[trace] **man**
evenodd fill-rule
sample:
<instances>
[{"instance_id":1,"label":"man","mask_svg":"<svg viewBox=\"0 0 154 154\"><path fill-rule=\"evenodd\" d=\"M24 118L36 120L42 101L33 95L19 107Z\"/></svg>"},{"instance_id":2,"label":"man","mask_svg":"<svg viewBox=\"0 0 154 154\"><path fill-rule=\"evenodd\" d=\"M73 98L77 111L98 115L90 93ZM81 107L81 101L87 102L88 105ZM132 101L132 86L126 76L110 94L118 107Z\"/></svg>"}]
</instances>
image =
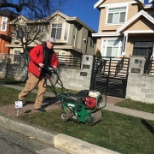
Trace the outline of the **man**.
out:
<instances>
[{"instance_id":1,"label":"man","mask_svg":"<svg viewBox=\"0 0 154 154\"><path fill-rule=\"evenodd\" d=\"M49 38L46 42L42 42L44 43L38 45L31 50L29 54L30 58L30 61L28 69L28 78L25 85L24 89L20 92L18 96L18 100L23 100L36 86L36 85L38 86L38 90L36 99L34 105L34 109L39 111L43 112L47 111L43 108L42 107L43 97L46 90L45 80L44 77L44 73L48 73L47 72L45 68L49 66L51 66L56 69L57 69L58 63L58 59L53 49L55 42L56 42L54 38Z\"/></svg>"}]
</instances>

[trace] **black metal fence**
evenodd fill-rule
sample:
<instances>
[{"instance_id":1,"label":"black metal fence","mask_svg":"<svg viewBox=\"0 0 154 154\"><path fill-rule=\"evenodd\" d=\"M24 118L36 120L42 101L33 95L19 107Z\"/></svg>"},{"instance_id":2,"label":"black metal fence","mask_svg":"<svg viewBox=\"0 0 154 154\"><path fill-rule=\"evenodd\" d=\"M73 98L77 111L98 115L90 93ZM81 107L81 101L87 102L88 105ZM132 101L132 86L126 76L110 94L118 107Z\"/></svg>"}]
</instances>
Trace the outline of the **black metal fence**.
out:
<instances>
[{"instance_id":1,"label":"black metal fence","mask_svg":"<svg viewBox=\"0 0 154 154\"><path fill-rule=\"evenodd\" d=\"M145 62L144 69L144 74L154 75L154 60L148 60L148 58Z\"/></svg>"},{"instance_id":2,"label":"black metal fence","mask_svg":"<svg viewBox=\"0 0 154 154\"><path fill-rule=\"evenodd\" d=\"M83 56L78 57L65 55L61 56L62 55L57 55L59 61L59 65L67 66L71 66L80 68L81 67L82 57ZM24 56L23 54L19 55L21 54L0 54L0 63L15 64L20 64L21 60L23 61L24 60Z\"/></svg>"},{"instance_id":3,"label":"black metal fence","mask_svg":"<svg viewBox=\"0 0 154 154\"><path fill-rule=\"evenodd\" d=\"M71 66L75 67L79 67L80 68L81 67L82 57L77 57L65 55L64 56L58 55L57 56L59 61L59 65Z\"/></svg>"},{"instance_id":4,"label":"black metal fence","mask_svg":"<svg viewBox=\"0 0 154 154\"><path fill-rule=\"evenodd\" d=\"M0 54L0 69L1 75L0 73L0 78L11 79L19 80L24 81L26 80L27 76L27 68L29 61L28 63L27 59L24 54L6 54ZM80 57L64 56L58 56L59 61L59 65L62 65L64 67L66 66L67 68L76 69L80 69L82 59Z\"/></svg>"},{"instance_id":5,"label":"black metal fence","mask_svg":"<svg viewBox=\"0 0 154 154\"><path fill-rule=\"evenodd\" d=\"M130 59L129 58L111 57L104 57L101 59L96 58L98 57L94 57L93 69L92 76L91 85L91 89L100 91L102 94L106 94L112 96L121 97L125 97L126 91L127 82L129 63Z\"/></svg>"}]
</instances>

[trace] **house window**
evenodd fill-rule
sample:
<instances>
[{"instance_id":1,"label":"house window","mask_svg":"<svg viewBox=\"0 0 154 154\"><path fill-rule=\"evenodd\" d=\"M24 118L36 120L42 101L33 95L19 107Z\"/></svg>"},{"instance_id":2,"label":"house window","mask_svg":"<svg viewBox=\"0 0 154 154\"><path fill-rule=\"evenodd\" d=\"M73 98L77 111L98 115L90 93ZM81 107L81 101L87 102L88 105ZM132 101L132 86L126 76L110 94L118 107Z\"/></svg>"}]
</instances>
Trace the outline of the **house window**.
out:
<instances>
[{"instance_id":1,"label":"house window","mask_svg":"<svg viewBox=\"0 0 154 154\"><path fill-rule=\"evenodd\" d=\"M61 39L62 29L62 24L52 24L52 28L51 37L54 37L56 39Z\"/></svg>"},{"instance_id":2,"label":"house window","mask_svg":"<svg viewBox=\"0 0 154 154\"><path fill-rule=\"evenodd\" d=\"M18 50L15 50L14 53L14 60L13 58L14 63L19 63L20 59L20 52L22 51Z\"/></svg>"},{"instance_id":3,"label":"house window","mask_svg":"<svg viewBox=\"0 0 154 154\"><path fill-rule=\"evenodd\" d=\"M2 31L6 31L7 27L7 18L6 17L2 17L1 29Z\"/></svg>"},{"instance_id":4,"label":"house window","mask_svg":"<svg viewBox=\"0 0 154 154\"><path fill-rule=\"evenodd\" d=\"M44 25L40 25L39 28L40 32L44 32L45 30L45 26Z\"/></svg>"},{"instance_id":5,"label":"house window","mask_svg":"<svg viewBox=\"0 0 154 154\"><path fill-rule=\"evenodd\" d=\"M68 36L68 31L69 27L68 23L65 23L64 38L64 40L67 40Z\"/></svg>"},{"instance_id":6,"label":"house window","mask_svg":"<svg viewBox=\"0 0 154 154\"><path fill-rule=\"evenodd\" d=\"M51 38L52 37L53 37L57 40L67 41L68 37L69 25L68 23L62 23L64 24L60 23L56 23L52 24Z\"/></svg>"},{"instance_id":7,"label":"house window","mask_svg":"<svg viewBox=\"0 0 154 154\"><path fill-rule=\"evenodd\" d=\"M125 7L121 7L111 8L108 9L108 14L107 23L110 24L121 24L125 22L126 14L126 5Z\"/></svg>"},{"instance_id":8,"label":"house window","mask_svg":"<svg viewBox=\"0 0 154 154\"><path fill-rule=\"evenodd\" d=\"M90 38L90 47L94 48L95 40L92 38Z\"/></svg>"},{"instance_id":9,"label":"house window","mask_svg":"<svg viewBox=\"0 0 154 154\"><path fill-rule=\"evenodd\" d=\"M122 40L118 39L116 40L104 40L103 43L103 48L101 53L103 56L110 57L119 57L121 53L122 47Z\"/></svg>"},{"instance_id":10,"label":"house window","mask_svg":"<svg viewBox=\"0 0 154 154\"><path fill-rule=\"evenodd\" d=\"M154 13L149 14L154 18Z\"/></svg>"}]
</instances>

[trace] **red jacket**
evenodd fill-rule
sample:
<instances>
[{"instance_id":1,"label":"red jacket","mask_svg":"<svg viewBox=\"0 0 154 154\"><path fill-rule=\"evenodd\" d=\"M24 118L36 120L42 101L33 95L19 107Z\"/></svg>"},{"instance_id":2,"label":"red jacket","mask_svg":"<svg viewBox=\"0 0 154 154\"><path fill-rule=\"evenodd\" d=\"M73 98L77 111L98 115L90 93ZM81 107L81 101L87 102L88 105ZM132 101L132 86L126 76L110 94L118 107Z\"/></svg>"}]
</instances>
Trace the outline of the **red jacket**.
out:
<instances>
[{"instance_id":1,"label":"red jacket","mask_svg":"<svg viewBox=\"0 0 154 154\"><path fill-rule=\"evenodd\" d=\"M30 58L30 62L29 64L28 71L35 75L35 76L39 77L41 73L41 70L39 66L39 63L43 63L44 59L44 50L42 45L40 44L38 45L31 50L29 54ZM50 65L52 66L56 66L57 68L58 64L58 59L54 51L52 52L54 52L52 56Z\"/></svg>"}]
</instances>

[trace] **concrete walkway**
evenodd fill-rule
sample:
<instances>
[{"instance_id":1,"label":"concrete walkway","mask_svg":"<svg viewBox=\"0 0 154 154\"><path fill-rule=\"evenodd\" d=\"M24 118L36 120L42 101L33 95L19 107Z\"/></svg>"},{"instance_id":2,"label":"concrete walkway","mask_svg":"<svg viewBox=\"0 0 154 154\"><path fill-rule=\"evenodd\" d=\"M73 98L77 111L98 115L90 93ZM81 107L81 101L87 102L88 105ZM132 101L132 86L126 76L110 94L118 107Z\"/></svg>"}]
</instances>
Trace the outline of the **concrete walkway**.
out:
<instances>
[{"instance_id":1,"label":"concrete walkway","mask_svg":"<svg viewBox=\"0 0 154 154\"><path fill-rule=\"evenodd\" d=\"M135 110L122 107L117 106L113 105L117 102L119 102L123 100L122 98L112 97L109 96L107 97L108 101L107 106L103 109L107 110L120 113L123 114L132 116L148 120L150 120L154 121L154 114L146 112ZM15 89L22 90L23 88L24 87L12 85L3 85L3 86ZM45 96L49 97L53 97L54 96L51 92L47 92L46 91ZM33 90L33 93L37 93L37 90Z\"/></svg>"},{"instance_id":2,"label":"concrete walkway","mask_svg":"<svg viewBox=\"0 0 154 154\"><path fill-rule=\"evenodd\" d=\"M146 112L135 110L122 107L116 106L115 106L112 104L108 103L106 107L103 109L106 110L111 111L123 114L132 116L148 120L150 120L154 121L154 114Z\"/></svg>"},{"instance_id":3,"label":"concrete walkway","mask_svg":"<svg viewBox=\"0 0 154 154\"><path fill-rule=\"evenodd\" d=\"M13 118L9 116L1 114L0 115L0 126L10 129L19 133L26 134L26 135L36 139L39 141L44 142L53 146L56 148L68 153L73 154L92 154L96 153L97 154L117 154L119 153L114 151L95 145L89 143L75 138L64 134L61 134L47 130L44 128L39 127L39 128L32 125L28 125L28 124L22 121L21 121L17 118ZM114 104L119 101L124 100L120 98L108 97L108 103L106 107L103 109L107 110L136 117L149 120L153 120L154 122L154 114L135 110L130 109L116 106ZM23 87L11 85L2 85L4 86L15 89L22 90ZM51 92L46 92L46 94L45 95L49 97L53 96ZM38 91L34 90L33 92L34 94Z\"/></svg>"}]
</instances>

